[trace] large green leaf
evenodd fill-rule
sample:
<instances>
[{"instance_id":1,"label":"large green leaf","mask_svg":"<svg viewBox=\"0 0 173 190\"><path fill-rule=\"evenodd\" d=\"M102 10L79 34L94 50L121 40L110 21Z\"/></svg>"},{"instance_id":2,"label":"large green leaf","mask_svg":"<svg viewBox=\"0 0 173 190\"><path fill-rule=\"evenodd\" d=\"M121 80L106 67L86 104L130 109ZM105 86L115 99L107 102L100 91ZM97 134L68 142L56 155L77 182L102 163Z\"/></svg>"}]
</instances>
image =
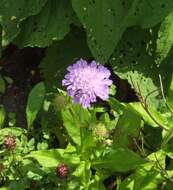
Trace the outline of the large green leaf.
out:
<instances>
[{"instance_id":1,"label":"large green leaf","mask_svg":"<svg viewBox=\"0 0 173 190\"><path fill-rule=\"evenodd\" d=\"M84 58L84 59L91 56L89 50L85 41L85 37L83 33L80 32L82 31L75 31L75 29L73 34L70 33L70 34L63 40L58 43L53 44L50 48L47 49L46 55L40 67L44 75L46 82L48 88L52 90L52 88L56 90L58 86L61 86L62 80L66 71L67 66L74 63L77 59Z\"/></svg>"},{"instance_id":2,"label":"large green leaf","mask_svg":"<svg viewBox=\"0 0 173 190\"><path fill-rule=\"evenodd\" d=\"M80 128L80 126L81 128L80 123L77 122L75 116L71 114L73 113L70 112L70 110L64 110L62 113L63 122L66 129L68 133L68 134L73 141L77 144L80 145L81 143Z\"/></svg>"},{"instance_id":3,"label":"large green leaf","mask_svg":"<svg viewBox=\"0 0 173 190\"><path fill-rule=\"evenodd\" d=\"M127 1L117 0L72 0L73 7L87 32L89 46L95 58L99 61L103 63L107 61L121 37L126 28L130 26L136 25L140 25L143 27L151 27L159 22L167 15L172 11L173 7L173 0L154 0L150 1L142 0L131 0Z\"/></svg>"},{"instance_id":4,"label":"large green leaf","mask_svg":"<svg viewBox=\"0 0 173 190\"><path fill-rule=\"evenodd\" d=\"M80 145L82 139L85 142L81 135L81 131L83 127L87 127L88 124L89 126L91 116L88 110L83 108L79 105L75 105L75 104L70 107L72 108L67 109L67 108L62 111L62 117L64 125L68 133L68 134L73 141L78 145Z\"/></svg>"},{"instance_id":5,"label":"large green leaf","mask_svg":"<svg viewBox=\"0 0 173 190\"><path fill-rule=\"evenodd\" d=\"M148 30L142 30L138 28L132 28L128 30L127 30L122 39L119 43L115 51L110 60L110 63L113 69L114 73L116 73L119 77L123 79L127 79L128 81L136 91L142 95L144 99L148 95L149 95L147 100L151 100L149 102L153 104L157 102L153 101L158 94L158 91L156 91L160 85L159 82L159 69L156 65L152 57L147 50L148 44L149 46L149 41L151 41L151 37Z\"/></svg>"},{"instance_id":6,"label":"large green leaf","mask_svg":"<svg viewBox=\"0 0 173 190\"><path fill-rule=\"evenodd\" d=\"M170 51L171 47L172 49L173 41L173 37L172 32L173 34L173 12L171 12L165 19L162 23L159 30L158 34L157 45L156 54L157 52L158 63L162 62L167 56Z\"/></svg>"},{"instance_id":7,"label":"large green leaf","mask_svg":"<svg viewBox=\"0 0 173 190\"><path fill-rule=\"evenodd\" d=\"M26 111L27 120L28 128L32 127L34 121L42 105L44 99L45 93L45 86L43 82L38 83L35 87L34 85L34 87L30 93L28 99Z\"/></svg>"},{"instance_id":8,"label":"large green leaf","mask_svg":"<svg viewBox=\"0 0 173 190\"><path fill-rule=\"evenodd\" d=\"M42 8L45 4L47 0L28 0L30 1L23 0L19 0L14 2L13 0L1 0L0 3L0 24L1 24L3 28L4 34L3 38L4 38L6 42L5 43L11 42L16 35L17 35L20 30L19 27L19 23L26 18L32 15L34 15L38 13Z\"/></svg>"},{"instance_id":9,"label":"large green leaf","mask_svg":"<svg viewBox=\"0 0 173 190\"><path fill-rule=\"evenodd\" d=\"M128 149L120 148L114 150L113 149L108 153L103 156L102 156L98 159L93 161L93 167L99 168L108 169L115 172L123 172L128 171L132 169L134 169L138 166L147 162L137 154L132 151Z\"/></svg>"},{"instance_id":10,"label":"large green leaf","mask_svg":"<svg viewBox=\"0 0 173 190\"><path fill-rule=\"evenodd\" d=\"M128 147L129 143L131 143L132 139L136 137L139 133L139 131L141 127L141 116L135 111L128 106L124 109L123 114L119 119L117 125L115 129L114 138L114 146L119 147Z\"/></svg>"},{"instance_id":11,"label":"large green leaf","mask_svg":"<svg viewBox=\"0 0 173 190\"><path fill-rule=\"evenodd\" d=\"M52 150L48 150L34 151L32 152L28 155L24 157L27 158L33 158L37 160L41 166L46 167L54 167L58 166L59 163L74 164L78 164L80 161L79 157L75 155L70 154L70 153L68 154L65 149L50 149Z\"/></svg>"},{"instance_id":12,"label":"large green leaf","mask_svg":"<svg viewBox=\"0 0 173 190\"><path fill-rule=\"evenodd\" d=\"M152 160L152 161L145 164L138 168L137 169L137 170L125 179L120 185L118 190L137 190L141 189L144 190L157 190L159 185L164 179L164 178L161 174L161 173L158 167L157 166L156 157L161 167L162 166L164 169L165 165L164 166L165 159L165 155L161 150L150 155L149 156L148 158Z\"/></svg>"},{"instance_id":13,"label":"large green leaf","mask_svg":"<svg viewBox=\"0 0 173 190\"><path fill-rule=\"evenodd\" d=\"M15 40L15 43L21 47L30 46L35 46L44 47L48 46L54 41L63 39L65 35L69 32L70 28L70 24L72 21L72 10L71 5L69 0L49 0L39 14L34 16L30 17L23 22L22 23L21 27L21 31L20 33Z\"/></svg>"}]
</instances>

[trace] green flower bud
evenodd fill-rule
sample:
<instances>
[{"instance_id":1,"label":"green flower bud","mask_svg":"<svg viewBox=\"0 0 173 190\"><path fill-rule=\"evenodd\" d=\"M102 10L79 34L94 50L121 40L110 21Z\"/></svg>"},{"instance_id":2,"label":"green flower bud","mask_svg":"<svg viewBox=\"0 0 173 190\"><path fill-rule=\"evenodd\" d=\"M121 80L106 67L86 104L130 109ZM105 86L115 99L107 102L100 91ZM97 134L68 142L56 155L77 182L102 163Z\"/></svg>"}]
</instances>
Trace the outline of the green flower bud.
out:
<instances>
[{"instance_id":1,"label":"green flower bud","mask_svg":"<svg viewBox=\"0 0 173 190\"><path fill-rule=\"evenodd\" d=\"M96 137L103 139L108 137L109 135L108 131L106 127L103 123L97 123L99 124L95 125L93 130Z\"/></svg>"}]
</instances>

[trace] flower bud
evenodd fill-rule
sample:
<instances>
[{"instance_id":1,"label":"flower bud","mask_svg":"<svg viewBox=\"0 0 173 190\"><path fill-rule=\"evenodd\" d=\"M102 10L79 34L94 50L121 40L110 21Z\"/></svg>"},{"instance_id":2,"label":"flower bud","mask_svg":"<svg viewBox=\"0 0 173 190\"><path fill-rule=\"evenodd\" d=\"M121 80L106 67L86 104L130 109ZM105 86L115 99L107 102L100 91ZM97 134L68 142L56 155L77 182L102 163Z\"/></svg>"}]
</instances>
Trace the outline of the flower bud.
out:
<instances>
[{"instance_id":1,"label":"flower bud","mask_svg":"<svg viewBox=\"0 0 173 190\"><path fill-rule=\"evenodd\" d=\"M9 136L6 136L4 141L4 145L7 150L11 151L15 150L16 146L16 140L14 136L7 135Z\"/></svg>"},{"instance_id":2,"label":"flower bud","mask_svg":"<svg viewBox=\"0 0 173 190\"><path fill-rule=\"evenodd\" d=\"M58 176L62 179L67 177L68 175L68 169L67 165L66 165L63 163L61 163L61 165L60 163L56 169L56 172Z\"/></svg>"},{"instance_id":3,"label":"flower bud","mask_svg":"<svg viewBox=\"0 0 173 190\"><path fill-rule=\"evenodd\" d=\"M108 131L106 127L103 123L98 123L94 128L94 134L99 138L104 139L102 138L107 138L109 136Z\"/></svg>"}]
</instances>

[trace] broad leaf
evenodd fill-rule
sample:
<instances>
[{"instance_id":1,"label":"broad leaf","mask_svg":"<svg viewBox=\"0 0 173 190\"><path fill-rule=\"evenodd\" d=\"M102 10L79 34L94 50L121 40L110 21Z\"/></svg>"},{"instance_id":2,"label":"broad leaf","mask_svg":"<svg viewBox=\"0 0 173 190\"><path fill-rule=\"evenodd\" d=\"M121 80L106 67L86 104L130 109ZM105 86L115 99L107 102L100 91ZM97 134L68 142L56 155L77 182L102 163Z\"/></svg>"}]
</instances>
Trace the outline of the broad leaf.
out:
<instances>
[{"instance_id":1,"label":"broad leaf","mask_svg":"<svg viewBox=\"0 0 173 190\"><path fill-rule=\"evenodd\" d=\"M64 149L52 149L54 150L50 150L34 151L30 153L30 154L25 157L28 158L33 158L37 160L41 166L48 167L54 167L59 166L57 165L61 162L63 154L64 154Z\"/></svg>"},{"instance_id":2,"label":"broad leaf","mask_svg":"<svg viewBox=\"0 0 173 190\"><path fill-rule=\"evenodd\" d=\"M2 25L4 33L4 35L3 37L5 41L4 43L8 43L12 41L16 36L20 30L19 25L20 22L29 16L37 14L42 8L45 4L47 0L31 0L27 1L23 0L19 0L15 2L12 0L1 0L0 3L0 24Z\"/></svg>"},{"instance_id":3,"label":"broad leaf","mask_svg":"<svg viewBox=\"0 0 173 190\"><path fill-rule=\"evenodd\" d=\"M95 58L102 63L105 63L112 53L117 44L127 27L135 25L140 25L143 27L151 27L159 22L167 15L172 11L173 7L173 0L166 0L168 1L162 0L158 1L158 0L149 1L143 0L131 0L127 1L115 0L93 0L95 1L89 0L72 0L73 7L87 32L89 46Z\"/></svg>"},{"instance_id":4,"label":"broad leaf","mask_svg":"<svg viewBox=\"0 0 173 190\"><path fill-rule=\"evenodd\" d=\"M66 0L48 0L44 7L39 14L28 18L21 24L21 31L20 33L15 40L15 43L21 47L31 46L35 46L44 47L48 46L54 41L63 39L65 35L69 32L70 28L70 24L72 21L72 10L71 6L70 1Z\"/></svg>"},{"instance_id":5,"label":"broad leaf","mask_svg":"<svg viewBox=\"0 0 173 190\"><path fill-rule=\"evenodd\" d=\"M132 151L131 150L122 148L119 148L117 149L112 150L103 156L101 156L98 160L94 160L92 164L93 166L94 167L99 168L108 169L114 172L125 172L134 169L138 166L147 162L137 154Z\"/></svg>"},{"instance_id":6,"label":"broad leaf","mask_svg":"<svg viewBox=\"0 0 173 190\"><path fill-rule=\"evenodd\" d=\"M84 141L81 136L81 131L83 127L87 127L88 126L90 122L90 118L91 116L88 110L83 108L79 105L75 105L75 104L71 106L72 107L68 109L64 109L62 112L62 117L64 126L66 129L68 133L68 134L73 141L78 145L80 145L82 140Z\"/></svg>"},{"instance_id":7,"label":"broad leaf","mask_svg":"<svg viewBox=\"0 0 173 190\"><path fill-rule=\"evenodd\" d=\"M66 152L66 150L64 149L51 149L49 150L34 151L32 152L28 155L24 157L27 158L33 158L37 160L41 166L50 168L55 167L57 167L59 163L74 164L78 164L80 161L79 157L70 153Z\"/></svg>"},{"instance_id":8,"label":"broad leaf","mask_svg":"<svg viewBox=\"0 0 173 190\"><path fill-rule=\"evenodd\" d=\"M156 54L157 52L157 58L158 63L160 63L166 58L172 47L173 43L173 34L172 36L173 30L173 12L171 12L165 19L161 24L158 34L157 45Z\"/></svg>"},{"instance_id":9,"label":"broad leaf","mask_svg":"<svg viewBox=\"0 0 173 190\"><path fill-rule=\"evenodd\" d=\"M80 123L77 122L75 116L71 114L70 110L64 110L62 113L63 122L66 129L68 133L68 134L73 141L77 144L79 145L81 144L80 129L81 125L80 127Z\"/></svg>"},{"instance_id":10,"label":"broad leaf","mask_svg":"<svg viewBox=\"0 0 173 190\"><path fill-rule=\"evenodd\" d=\"M43 82L38 83L35 87L34 85L34 87L30 93L28 99L26 111L27 121L28 128L32 127L34 121L43 103L45 94L45 87Z\"/></svg>"},{"instance_id":11,"label":"broad leaf","mask_svg":"<svg viewBox=\"0 0 173 190\"><path fill-rule=\"evenodd\" d=\"M115 74L117 74L120 78L125 79L129 80L128 81L136 91L142 95L145 101L146 96L147 98L147 103L151 103L156 107L157 107L157 103L156 98L158 95L158 91L156 90L160 87L159 78L159 69L156 65L150 52L149 46L149 42L152 39L148 30L142 30L138 28L132 28L128 30L127 30L122 39L119 43L112 56L110 60L111 65ZM148 46L148 51L147 49ZM155 73L154 75L152 74Z\"/></svg>"},{"instance_id":12,"label":"broad leaf","mask_svg":"<svg viewBox=\"0 0 173 190\"><path fill-rule=\"evenodd\" d=\"M115 129L114 136L114 146L119 147L128 147L132 140L133 143L133 138L134 138L139 134L139 130L140 130L142 124L141 121L141 116L135 111L129 107L125 108L123 114L119 119L117 125Z\"/></svg>"}]
</instances>

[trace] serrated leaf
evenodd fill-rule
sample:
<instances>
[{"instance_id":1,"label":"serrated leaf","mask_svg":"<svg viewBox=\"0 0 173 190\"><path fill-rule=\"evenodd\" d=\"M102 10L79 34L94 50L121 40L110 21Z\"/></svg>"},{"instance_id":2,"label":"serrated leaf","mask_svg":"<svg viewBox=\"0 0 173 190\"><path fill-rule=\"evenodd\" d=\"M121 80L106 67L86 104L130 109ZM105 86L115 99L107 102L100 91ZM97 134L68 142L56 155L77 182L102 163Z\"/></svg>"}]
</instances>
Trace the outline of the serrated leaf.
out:
<instances>
[{"instance_id":1,"label":"serrated leaf","mask_svg":"<svg viewBox=\"0 0 173 190\"><path fill-rule=\"evenodd\" d=\"M83 25L86 30L88 38L88 43L90 48L93 55L99 62L104 63L106 62L112 53L118 42L121 38L126 28L135 25L139 25L143 27L150 27L158 23L168 14L172 11L173 7L173 0L159 0L161 1L155 0L151 1L139 0L131 0L127 1L115 0L93 0L95 1L89 0L72 0L72 4L74 9Z\"/></svg>"},{"instance_id":2,"label":"serrated leaf","mask_svg":"<svg viewBox=\"0 0 173 190\"><path fill-rule=\"evenodd\" d=\"M101 157L98 160L94 160L92 163L93 167L99 168L108 169L111 171L115 172L125 172L134 169L138 166L147 162L137 154L132 151L128 149L120 148L112 150L110 152ZM124 159L127 158L129 159Z\"/></svg>"},{"instance_id":3,"label":"serrated leaf","mask_svg":"<svg viewBox=\"0 0 173 190\"><path fill-rule=\"evenodd\" d=\"M172 36L173 30L173 12L171 12L165 19L161 24L158 34L157 45L156 53L157 55L158 63L161 63L168 55L173 44L173 34Z\"/></svg>"},{"instance_id":4,"label":"serrated leaf","mask_svg":"<svg viewBox=\"0 0 173 190\"><path fill-rule=\"evenodd\" d=\"M28 128L31 128L36 117L39 111L40 110L44 100L45 92L45 86L43 82L38 83L35 87L34 85L34 87L31 91L28 98L27 106L26 110L27 122Z\"/></svg>"},{"instance_id":5,"label":"serrated leaf","mask_svg":"<svg viewBox=\"0 0 173 190\"><path fill-rule=\"evenodd\" d=\"M72 21L72 10L71 5L69 0L48 0L44 7L39 14L28 18L21 24L21 30L20 34L16 38L14 43L21 47L31 46L31 47L35 46L44 47L49 46L53 41L57 41L63 39L66 34L68 33L70 29L70 25Z\"/></svg>"},{"instance_id":6,"label":"serrated leaf","mask_svg":"<svg viewBox=\"0 0 173 190\"><path fill-rule=\"evenodd\" d=\"M18 0L15 4L13 0L1 0L0 3L0 24L2 25L4 33L3 37L4 39L4 43L8 43L7 44L13 40L16 36L20 30L19 25L20 22L29 16L37 14L42 8L46 2L48 0L31 0L27 1L23 0Z\"/></svg>"}]
</instances>

